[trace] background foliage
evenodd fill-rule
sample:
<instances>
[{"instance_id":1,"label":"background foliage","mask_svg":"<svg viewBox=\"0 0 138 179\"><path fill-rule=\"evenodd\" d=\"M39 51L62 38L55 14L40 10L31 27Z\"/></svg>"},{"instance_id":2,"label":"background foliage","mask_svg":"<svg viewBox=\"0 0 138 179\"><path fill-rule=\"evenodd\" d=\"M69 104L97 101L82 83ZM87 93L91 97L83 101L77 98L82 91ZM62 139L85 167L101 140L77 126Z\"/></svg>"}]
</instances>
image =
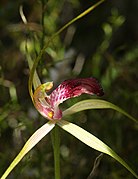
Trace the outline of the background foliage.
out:
<instances>
[{"instance_id":1,"label":"background foliage","mask_svg":"<svg viewBox=\"0 0 138 179\"><path fill-rule=\"evenodd\" d=\"M123 108L134 117L138 116L137 105L138 107L138 75L137 71L138 67L138 26L136 18L138 14L138 5L137 1L122 1L108 0L98 7L94 11L71 26L56 38L46 51L39 65L38 70L40 76L43 81L54 81L55 86L65 79L76 77L86 77L93 76L99 79L104 89L105 93L103 98ZM0 65L0 158L0 175L4 171L29 137L36 129L46 122L35 110L29 96L28 89L28 78L29 72L25 54L24 45L27 38L30 45L28 49L33 60L35 58L49 37L67 22L91 5L91 1L80 1L76 0L68 1L44 0L32 1L0 1L0 52L1 56ZM137 126L127 119L126 117L111 110L89 110L67 117L71 121L86 129L98 137L110 146L121 156L132 164L132 168L136 169L138 161L137 152L138 147L137 140ZM91 171L95 160L99 153L89 148L65 132L61 130L61 170L62 178L87 178ZM23 160L15 169L12 173L9 178L53 178L53 153L51 143L50 135L42 140ZM132 177L122 166L112 159L107 156L103 156L93 178L128 178ZM60 106L65 109L81 99L92 98L88 95L84 95L76 99L71 99ZM28 21L27 26L23 24L19 12L20 5L23 5L25 15Z\"/></svg>"}]
</instances>

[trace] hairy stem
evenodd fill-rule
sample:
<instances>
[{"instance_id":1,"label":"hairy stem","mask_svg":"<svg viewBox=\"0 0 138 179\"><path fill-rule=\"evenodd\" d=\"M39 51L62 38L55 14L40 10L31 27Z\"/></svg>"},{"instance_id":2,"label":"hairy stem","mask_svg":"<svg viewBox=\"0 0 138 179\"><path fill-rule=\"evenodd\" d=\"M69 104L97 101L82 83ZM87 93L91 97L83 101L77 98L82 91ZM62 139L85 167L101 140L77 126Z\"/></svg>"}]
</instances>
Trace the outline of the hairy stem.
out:
<instances>
[{"instance_id":1,"label":"hairy stem","mask_svg":"<svg viewBox=\"0 0 138 179\"><path fill-rule=\"evenodd\" d=\"M55 179L60 179L60 140L59 127L58 126L54 126L56 127L52 130L51 135L53 148L54 154L54 165L55 171L54 169L55 173Z\"/></svg>"}]
</instances>

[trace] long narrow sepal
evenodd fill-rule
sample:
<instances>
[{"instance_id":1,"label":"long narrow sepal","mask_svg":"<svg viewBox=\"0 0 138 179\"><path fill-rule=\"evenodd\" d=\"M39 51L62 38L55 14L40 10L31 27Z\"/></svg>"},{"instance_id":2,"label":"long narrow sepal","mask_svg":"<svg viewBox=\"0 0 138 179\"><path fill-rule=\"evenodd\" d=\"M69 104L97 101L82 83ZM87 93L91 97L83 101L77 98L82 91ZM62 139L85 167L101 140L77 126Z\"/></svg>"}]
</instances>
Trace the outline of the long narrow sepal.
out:
<instances>
[{"instance_id":1,"label":"long narrow sepal","mask_svg":"<svg viewBox=\"0 0 138 179\"><path fill-rule=\"evenodd\" d=\"M35 69L34 76L31 83L33 84L34 91L38 86L42 85L41 84L41 81L40 80L36 70ZM31 70L33 66L33 62L30 56L27 54L27 59L30 71L30 76L32 72L32 70ZM33 102L34 102L33 97L33 93L32 86L29 85L30 81L28 81L28 83L29 93Z\"/></svg>"},{"instance_id":2,"label":"long narrow sepal","mask_svg":"<svg viewBox=\"0 0 138 179\"><path fill-rule=\"evenodd\" d=\"M53 129L55 125L56 124L50 121L49 122L45 124L34 133L28 140L25 144L23 148L22 148L20 152L13 161L2 176L1 179L5 179L10 173L14 168L21 160L38 142Z\"/></svg>"},{"instance_id":3,"label":"long narrow sepal","mask_svg":"<svg viewBox=\"0 0 138 179\"><path fill-rule=\"evenodd\" d=\"M41 85L41 82L38 75L36 71L35 71L33 80L33 84L34 90L39 86ZM30 56L28 55L27 54L27 58L30 71L30 73L33 66L33 62Z\"/></svg>"},{"instance_id":4,"label":"long narrow sepal","mask_svg":"<svg viewBox=\"0 0 138 179\"><path fill-rule=\"evenodd\" d=\"M60 127L66 131L71 134L85 144L94 149L101 152L106 154L112 157L116 160L121 164L130 172L137 178L138 178L138 176L124 160L116 154L113 150L100 140L96 137L90 133L78 126L72 123L68 122L64 120L60 120L62 121L58 121L57 123Z\"/></svg>"},{"instance_id":5,"label":"long narrow sepal","mask_svg":"<svg viewBox=\"0 0 138 179\"><path fill-rule=\"evenodd\" d=\"M73 114L77 112L89 109L112 109L117 111L121 113L129 118L135 122L138 123L138 120L133 117L122 109L116 105L115 105L110 102L104 100L96 99L87 99L89 100L84 100L77 103L72 106L64 111L63 112L63 116L65 116Z\"/></svg>"}]
</instances>

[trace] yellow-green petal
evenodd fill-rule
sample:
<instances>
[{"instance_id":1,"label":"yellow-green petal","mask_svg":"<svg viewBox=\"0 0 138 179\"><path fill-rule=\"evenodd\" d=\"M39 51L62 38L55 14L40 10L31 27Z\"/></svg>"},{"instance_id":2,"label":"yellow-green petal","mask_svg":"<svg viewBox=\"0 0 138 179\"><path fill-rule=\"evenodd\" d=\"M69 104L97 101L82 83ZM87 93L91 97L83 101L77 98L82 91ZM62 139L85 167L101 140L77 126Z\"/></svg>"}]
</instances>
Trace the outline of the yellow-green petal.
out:
<instances>
[{"instance_id":1,"label":"yellow-green petal","mask_svg":"<svg viewBox=\"0 0 138 179\"><path fill-rule=\"evenodd\" d=\"M138 178L138 176L130 167L123 159L116 154L113 150L100 140L96 137L90 133L78 126L72 123L68 122L64 120L62 120L56 123L63 129L71 134L82 142L89 146L90 147L96 150L106 154L112 157L116 160L121 164L130 172L137 178Z\"/></svg>"},{"instance_id":2,"label":"yellow-green petal","mask_svg":"<svg viewBox=\"0 0 138 179\"><path fill-rule=\"evenodd\" d=\"M53 129L55 125L56 124L50 121L49 122L45 124L36 131L28 140L25 144L21 151L20 152L13 161L2 176L1 179L5 179L10 173L14 168L21 160L38 142Z\"/></svg>"},{"instance_id":3,"label":"yellow-green petal","mask_svg":"<svg viewBox=\"0 0 138 179\"><path fill-rule=\"evenodd\" d=\"M129 118L135 122L138 123L138 120L133 117L126 112L122 109L116 105L115 105L110 102L104 100L96 99L87 99L89 100L84 100L77 103L72 106L63 112L63 116L65 116L73 114L77 112L89 109L113 109L121 113Z\"/></svg>"}]
</instances>

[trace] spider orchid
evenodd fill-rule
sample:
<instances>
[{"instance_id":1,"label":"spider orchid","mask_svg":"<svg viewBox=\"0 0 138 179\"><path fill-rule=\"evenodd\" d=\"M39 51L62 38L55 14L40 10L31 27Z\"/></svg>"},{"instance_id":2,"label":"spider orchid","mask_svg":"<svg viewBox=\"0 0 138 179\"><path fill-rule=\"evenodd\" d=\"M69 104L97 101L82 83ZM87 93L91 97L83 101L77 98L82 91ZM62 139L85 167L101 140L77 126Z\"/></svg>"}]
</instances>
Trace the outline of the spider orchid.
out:
<instances>
[{"instance_id":1,"label":"spider orchid","mask_svg":"<svg viewBox=\"0 0 138 179\"><path fill-rule=\"evenodd\" d=\"M102 100L91 99L82 101L77 103L63 112L59 108L59 104L68 99L79 96L84 93L92 95L102 96L104 94L103 90L101 86L95 78L83 78L66 80L59 85L50 95L47 95L47 92L49 92L53 86L53 82L49 82L47 83L41 84L38 76L36 72L35 73L33 82L35 90L33 96L33 101L34 105L41 115L50 120L36 131L34 133L28 140L23 147L20 152L13 161L2 176L1 179L5 179L13 169L28 152L45 136L54 128L56 124L66 131L74 136L87 145L94 149L111 156L115 159L120 163L137 178L138 178L137 174L131 169L125 161L121 158L109 147L96 137L90 133L86 131L80 127L72 123L62 119L62 115L64 117L70 114L76 113L76 112L88 109L92 109L111 108L120 112L128 117L137 123L137 120L118 107L106 101ZM59 155L59 143L55 142L54 146L56 147L54 152L55 164L55 178L60 178ZM58 137L59 137L58 133L55 133L55 140L59 141ZM35 88L36 84L39 84L38 87Z\"/></svg>"},{"instance_id":2,"label":"spider orchid","mask_svg":"<svg viewBox=\"0 0 138 179\"><path fill-rule=\"evenodd\" d=\"M59 108L59 104L68 99L71 98L79 96L84 93L93 95L96 94L97 96L101 96L104 94L101 86L95 78L78 78L80 79L76 79L66 80L63 82L49 95L45 94L53 87L53 83L51 82L46 83L39 86L35 91L33 96L34 100L34 104L36 108L40 113L42 116L50 120L60 120L62 117L62 112Z\"/></svg>"},{"instance_id":3,"label":"spider orchid","mask_svg":"<svg viewBox=\"0 0 138 179\"><path fill-rule=\"evenodd\" d=\"M102 88L98 81L94 78L83 78L66 80L59 85L50 95L47 95L47 92L51 91L53 86L53 82L49 82L41 84L38 76L35 71L34 77L33 84L35 90L33 96L33 101L34 105L38 111L43 117L48 119L49 121L41 127L36 131L34 133L28 140L23 147L20 152L13 161L2 176L1 179L5 179L14 168L27 153L45 136L54 128L56 124L69 133L90 147L96 150L106 154L112 157L120 163L137 178L138 178L137 174L132 170L124 160L120 157L109 147L96 137L90 133L86 131L80 127L72 123L62 119L62 115L64 117L71 114L84 110L89 109L95 109L110 108L115 110L125 115L136 122L138 121L120 108L107 101L95 99L84 100L79 102L62 112L59 108L59 104L68 99L71 98L77 97L84 93L92 95L102 96L104 93ZM58 158L55 161L55 178L60 178L59 159L59 143L57 142L54 144L57 148L54 153L54 158ZM55 134L55 140L60 140L56 138L60 137L57 132ZM38 87L36 87L36 84L39 84ZM33 63L30 61L31 65Z\"/></svg>"},{"instance_id":4,"label":"spider orchid","mask_svg":"<svg viewBox=\"0 0 138 179\"><path fill-rule=\"evenodd\" d=\"M10 173L14 168L29 151L45 136L57 125L61 127L64 130L71 134L85 144L90 147L96 150L106 154L110 156L116 160L120 163L130 172L138 179L138 176L121 157L120 157L109 147L95 136L78 126L72 123L62 119L62 117L66 118L66 116L83 110L90 109L99 109L108 108L113 109L121 113L129 118L138 124L138 121L119 107L111 103L104 100L94 99L84 100L79 102L62 112L59 106L61 103L70 98L73 98L79 96L84 93L92 95L102 96L104 94L101 86L95 78L86 78L72 79L62 82L50 95L46 94L51 90L53 86L53 82L49 82L44 84L41 84L38 76L36 70L34 70L34 75L31 71L32 75L31 83L33 83L34 87L34 92L32 95L32 85L30 85L29 89L34 105L38 111L43 117L48 119L49 121L33 133L33 134L27 141L19 153L4 173L0 179L5 179ZM61 32L68 26L91 11L101 3L105 1L102 0L97 3L89 8L71 21L57 32L51 39ZM29 56L27 56L28 63L31 70L33 65L41 58L42 53L41 52L34 63L33 63ZM55 178L60 178L59 170L60 167L55 165ZM59 156L59 150L54 150L54 158ZM47 45L42 50L44 53ZM55 134L55 139L59 138ZM24 20L24 14L22 13L23 18ZM59 166L59 162L54 162L58 164ZM56 147L57 142L55 142ZM24 22L27 23L27 21Z\"/></svg>"}]
</instances>

